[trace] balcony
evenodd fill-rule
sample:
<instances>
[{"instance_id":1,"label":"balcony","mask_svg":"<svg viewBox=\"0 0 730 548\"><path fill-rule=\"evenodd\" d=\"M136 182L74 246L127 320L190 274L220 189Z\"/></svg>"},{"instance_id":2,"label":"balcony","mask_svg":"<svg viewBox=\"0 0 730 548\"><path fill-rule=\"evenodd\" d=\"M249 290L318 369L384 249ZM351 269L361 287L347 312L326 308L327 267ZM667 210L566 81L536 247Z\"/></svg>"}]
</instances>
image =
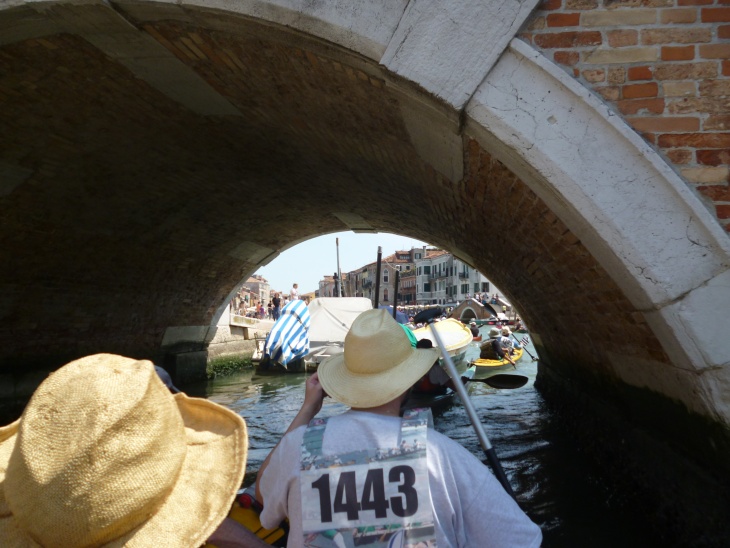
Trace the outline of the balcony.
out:
<instances>
[{"instance_id":1,"label":"balcony","mask_svg":"<svg viewBox=\"0 0 730 548\"><path fill-rule=\"evenodd\" d=\"M373 284L372 280L368 279L362 281L362 287L365 289L367 289L373 286Z\"/></svg>"},{"instance_id":2,"label":"balcony","mask_svg":"<svg viewBox=\"0 0 730 548\"><path fill-rule=\"evenodd\" d=\"M469 273L461 272L458 275L460 279L469 279Z\"/></svg>"}]
</instances>

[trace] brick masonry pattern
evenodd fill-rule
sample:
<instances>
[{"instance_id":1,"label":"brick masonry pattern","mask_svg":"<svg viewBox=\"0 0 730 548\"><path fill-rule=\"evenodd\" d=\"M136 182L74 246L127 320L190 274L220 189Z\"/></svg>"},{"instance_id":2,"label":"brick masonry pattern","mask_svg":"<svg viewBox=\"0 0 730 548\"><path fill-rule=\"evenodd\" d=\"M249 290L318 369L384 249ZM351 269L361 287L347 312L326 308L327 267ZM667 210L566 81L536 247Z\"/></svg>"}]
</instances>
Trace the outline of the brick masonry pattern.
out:
<instances>
[{"instance_id":1,"label":"brick masonry pattern","mask_svg":"<svg viewBox=\"0 0 730 548\"><path fill-rule=\"evenodd\" d=\"M730 10L728 0L543 0L520 35L583 84L600 96L671 163L689 185L696 190L724 228L730 232Z\"/></svg>"}]
</instances>

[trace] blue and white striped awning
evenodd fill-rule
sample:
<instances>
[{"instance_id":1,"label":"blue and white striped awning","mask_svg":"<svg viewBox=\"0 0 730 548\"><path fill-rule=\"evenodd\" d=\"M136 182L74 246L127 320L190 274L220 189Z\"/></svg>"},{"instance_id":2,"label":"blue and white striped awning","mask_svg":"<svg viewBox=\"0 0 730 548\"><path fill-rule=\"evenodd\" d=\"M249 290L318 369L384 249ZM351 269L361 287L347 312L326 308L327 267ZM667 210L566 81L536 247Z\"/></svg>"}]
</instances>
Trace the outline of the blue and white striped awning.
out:
<instances>
[{"instance_id":1,"label":"blue and white striped awning","mask_svg":"<svg viewBox=\"0 0 730 548\"><path fill-rule=\"evenodd\" d=\"M309 352L309 338L310 314L306 303L302 300L294 300L286 304L281 311L280 317L274 324L265 342L264 349L264 356L269 356L272 362L279 363L285 367L289 362L306 356Z\"/></svg>"}]
</instances>

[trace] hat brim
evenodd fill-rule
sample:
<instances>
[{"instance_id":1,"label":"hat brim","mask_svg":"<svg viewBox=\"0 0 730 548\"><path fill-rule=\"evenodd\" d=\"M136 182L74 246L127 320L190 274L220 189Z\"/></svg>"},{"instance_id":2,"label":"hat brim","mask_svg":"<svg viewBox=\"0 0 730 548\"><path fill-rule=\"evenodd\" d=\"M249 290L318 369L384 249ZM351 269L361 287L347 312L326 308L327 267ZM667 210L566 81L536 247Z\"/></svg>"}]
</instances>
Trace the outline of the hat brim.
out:
<instances>
[{"instance_id":1,"label":"hat brim","mask_svg":"<svg viewBox=\"0 0 730 548\"><path fill-rule=\"evenodd\" d=\"M183 419L187 443L186 457L176 483L166 500L148 520L130 532L104 545L108 547L126 546L131 547L162 546L198 546L203 544L227 515L243 479L247 456L247 429L242 418L229 409L204 399L187 397L183 392L173 396ZM0 428L0 539L5 546L38 548L38 544L17 524L5 499L4 483L9 459L15 445L20 419L10 425Z\"/></svg>"},{"instance_id":2,"label":"hat brim","mask_svg":"<svg viewBox=\"0 0 730 548\"><path fill-rule=\"evenodd\" d=\"M391 401L405 392L427 373L439 356L439 349L413 349L411 356L396 366L380 373L358 374L351 372L346 366L344 353L331 356L322 362L318 367L318 376L323 388L328 395L340 402L353 408L373 408Z\"/></svg>"}]
</instances>

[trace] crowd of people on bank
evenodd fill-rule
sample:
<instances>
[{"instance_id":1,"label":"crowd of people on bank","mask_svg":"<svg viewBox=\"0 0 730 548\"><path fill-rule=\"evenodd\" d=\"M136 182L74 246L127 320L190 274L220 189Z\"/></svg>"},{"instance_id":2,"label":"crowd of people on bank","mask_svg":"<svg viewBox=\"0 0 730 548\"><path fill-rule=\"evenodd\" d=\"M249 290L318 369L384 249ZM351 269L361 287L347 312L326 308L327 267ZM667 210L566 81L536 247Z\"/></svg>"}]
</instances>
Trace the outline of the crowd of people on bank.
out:
<instances>
[{"instance_id":1,"label":"crowd of people on bank","mask_svg":"<svg viewBox=\"0 0 730 548\"><path fill-rule=\"evenodd\" d=\"M279 292L275 292L270 301L265 305L263 301L254 304L252 307L246 308L239 307L236 311L238 315L252 318L278 320L280 316L281 309L289 302L300 298L298 288L298 284L294 283L288 294L283 295ZM491 296L486 293L476 293L472 296L476 301L486 306L488 304L494 305L500 303L499 296L496 292ZM397 306L398 310L402 311L409 316L409 322L415 327L422 327L422 325L418 325L412 324L412 319L417 313L427 308L427 305L410 305L408 306ZM447 317L453 311L454 307L445 307L443 317ZM501 313L507 313L507 305L502 305ZM472 299L471 293L467 293L465 298ZM497 320L494 316L492 319Z\"/></svg>"},{"instance_id":2,"label":"crowd of people on bank","mask_svg":"<svg viewBox=\"0 0 730 548\"><path fill-rule=\"evenodd\" d=\"M256 303L247 309L240 307L236 310L238 315L254 318L263 319L270 319L275 321L279 319L282 308L289 302L300 299L298 288L298 284L294 283L288 295L283 295L279 292L275 292L273 297L264 305L263 301Z\"/></svg>"}]
</instances>

